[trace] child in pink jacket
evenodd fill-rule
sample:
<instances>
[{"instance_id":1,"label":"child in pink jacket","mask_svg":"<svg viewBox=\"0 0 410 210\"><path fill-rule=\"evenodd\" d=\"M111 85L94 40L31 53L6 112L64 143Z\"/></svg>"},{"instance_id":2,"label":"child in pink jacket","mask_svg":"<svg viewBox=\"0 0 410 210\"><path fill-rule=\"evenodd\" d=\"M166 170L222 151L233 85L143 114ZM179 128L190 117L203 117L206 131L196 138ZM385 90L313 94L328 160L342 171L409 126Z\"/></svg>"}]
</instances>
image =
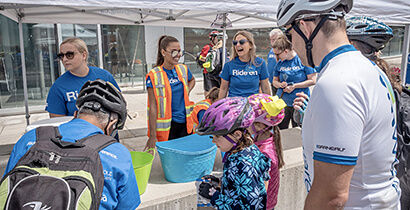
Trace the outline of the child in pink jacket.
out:
<instances>
[{"instance_id":1,"label":"child in pink jacket","mask_svg":"<svg viewBox=\"0 0 410 210\"><path fill-rule=\"evenodd\" d=\"M276 96L272 96L265 94L255 94L248 97L249 101L255 113L255 121L248 129L254 136L255 144L264 155L271 159L271 166L270 173L271 179L265 183L267 191L267 200L266 209L273 210L277 203L277 198L279 187L279 169L284 165L282 148L280 135L280 131L277 125L284 119L284 108L286 107L286 103L281 99Z\"/></svg>"}]
</instances>

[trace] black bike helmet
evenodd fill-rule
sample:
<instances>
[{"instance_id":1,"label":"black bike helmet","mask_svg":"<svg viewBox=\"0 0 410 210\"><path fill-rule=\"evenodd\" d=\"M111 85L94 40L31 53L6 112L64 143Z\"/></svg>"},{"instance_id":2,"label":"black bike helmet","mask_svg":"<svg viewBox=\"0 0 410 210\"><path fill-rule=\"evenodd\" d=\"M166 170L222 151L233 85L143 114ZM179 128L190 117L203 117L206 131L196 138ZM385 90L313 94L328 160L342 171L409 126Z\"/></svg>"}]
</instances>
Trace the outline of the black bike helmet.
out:
<instances>
[{"instance_id":1,"label":"black bike helmet","mask_svg":"<svg viewBox=\"0 0 410 210\"><path fill-rule=\"evenodd\" d=\"M99 111L100 109L118 114L119 118L117 124L117 129L122 129L125 123L127 114L126 106L126 102L124 98L117 88L112 84L112 83L98 79L94 81L87 81L83 86L77 98L76 105L79 109L84 106L91 109L95 111Z\"/></svg>"}]
</instances>

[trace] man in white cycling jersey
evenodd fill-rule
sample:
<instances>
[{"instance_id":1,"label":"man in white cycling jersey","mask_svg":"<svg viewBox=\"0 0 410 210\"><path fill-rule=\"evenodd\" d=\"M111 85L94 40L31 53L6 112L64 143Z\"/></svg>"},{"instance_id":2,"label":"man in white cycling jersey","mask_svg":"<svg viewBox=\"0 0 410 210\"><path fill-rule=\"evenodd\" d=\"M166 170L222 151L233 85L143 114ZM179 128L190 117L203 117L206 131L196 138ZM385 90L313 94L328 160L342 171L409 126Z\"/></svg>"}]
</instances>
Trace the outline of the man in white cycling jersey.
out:
<instances>
[{"instance_id":1,"label":"man in white cycling jersey","mask_svg":"<svg viewBox=\"0 0 410 210\"><path fill-rule=\"evenodd\" d=\"M385 74L358 51L349 42L345 30L346 26L344 16L352 8L353 0L282 0L278 8L277 17L279 26L284 26L288 37L292 42L295 50L305 65L316 66L319 75L304 116L302 132L303 146L303 153L305 164L304 180L308 193L305 203L305 209L400 209L399 199L400 191L394 169L396 148L395 117L395 100L391 85ZM297 98L294 105L301 106L304 98Z\"/></svg>"}]
</instances>

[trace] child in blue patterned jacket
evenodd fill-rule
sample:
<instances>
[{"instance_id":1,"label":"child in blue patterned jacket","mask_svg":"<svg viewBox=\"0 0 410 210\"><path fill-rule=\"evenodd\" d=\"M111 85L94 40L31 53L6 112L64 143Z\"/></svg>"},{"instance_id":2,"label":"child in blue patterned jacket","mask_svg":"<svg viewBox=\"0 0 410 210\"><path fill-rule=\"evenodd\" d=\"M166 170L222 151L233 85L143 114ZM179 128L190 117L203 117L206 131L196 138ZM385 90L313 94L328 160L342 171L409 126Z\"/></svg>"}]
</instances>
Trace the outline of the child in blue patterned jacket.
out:
<instances>
[{"instance_id":1,"label":"child in blue patterned jacket","mask_svg":"<svg viewBox=\"0 0 410 210\"><path fill-rule=\"evenodd\" d=\"M270 159L263 155L254 144L251 136L246 130L253 122L255 118L255 114L250 105L247 98L239 97L233 97L220 100L211 105L205 113L203 118L197 129L198 135L213 135L213 141L222 152L226 152L223 159L224 163L223 175L220 182L221 184L220 190L209 182L204 182L199 185L199 194L203 197L210 199L212 205L219 209L266 209L267 195L264 182L270 179L269 173L270 167ZM212 177L213 181L218 178Z\"/></svg>"}]
</instances>

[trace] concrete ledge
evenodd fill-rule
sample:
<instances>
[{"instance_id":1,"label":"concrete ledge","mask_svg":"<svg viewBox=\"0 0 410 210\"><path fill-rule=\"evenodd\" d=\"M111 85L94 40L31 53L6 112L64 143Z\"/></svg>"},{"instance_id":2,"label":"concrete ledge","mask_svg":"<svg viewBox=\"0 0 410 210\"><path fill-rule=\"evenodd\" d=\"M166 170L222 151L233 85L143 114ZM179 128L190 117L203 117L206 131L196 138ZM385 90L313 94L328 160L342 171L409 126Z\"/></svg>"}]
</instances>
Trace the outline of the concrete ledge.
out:
<instances>
[{"instance_id":1,"label":"concrete ledge","mask_svg":"<svg viewBox=\"0 0 410 210\"><path fill-rule=\"evenodd\" d=\"M281 131L282 135L282 140L284 151L285 166L280 170L280 186L278 198L278 203L275 209L287 210L302 209L306 195L303 177L304 168L303 163L303 158L301 145L300 128L295 128ZM196 189L194 182L184 183L171 183L166 181L159 156L157 153L152 166L150 177L146 191L141 197L142 202L138 209L151 210L174 209L196 209L197 198ZM121 138L121 142L131 150L142 151L145 145L147 139L145 135L146 128L132 130L129 135L135 138L125 138L123 133L120 133ZM213 170L217 173L221 172L223 167L220 153L218 150ZM7 164L9 155L0 154L0 174L2 175ZM4 147L4 153L9 153L13 147Z\"/></svg>"},{"instance_id":2,"label":"concrete ledge","mask_svg":"<svg viewBox=\"0 0 410 210\"><path fill-rule=\"evenodd\" d=\"M306 195L306 190L304 184L303 176L304 168L300 132L300 128L294 128L281 131L284 154L285 165L280 172L280 186L278 198L278 202L276 209L286 210L303 209L304 202ZM162 209L196 209L197 196L195 182L183 183L171 183L165 180L160 159L157 153L152 166L150 178L146 191L141 197L142 202L138 209L147 209L151 210ZM125 139L122 143L132 150L141 151L145 144L146 140L145 136L140 138L130 139ZM215 163L213 169L214 173L221 173L223 168L221 155L219 149L216 155Z\"/></svg>"}]
</instances>

